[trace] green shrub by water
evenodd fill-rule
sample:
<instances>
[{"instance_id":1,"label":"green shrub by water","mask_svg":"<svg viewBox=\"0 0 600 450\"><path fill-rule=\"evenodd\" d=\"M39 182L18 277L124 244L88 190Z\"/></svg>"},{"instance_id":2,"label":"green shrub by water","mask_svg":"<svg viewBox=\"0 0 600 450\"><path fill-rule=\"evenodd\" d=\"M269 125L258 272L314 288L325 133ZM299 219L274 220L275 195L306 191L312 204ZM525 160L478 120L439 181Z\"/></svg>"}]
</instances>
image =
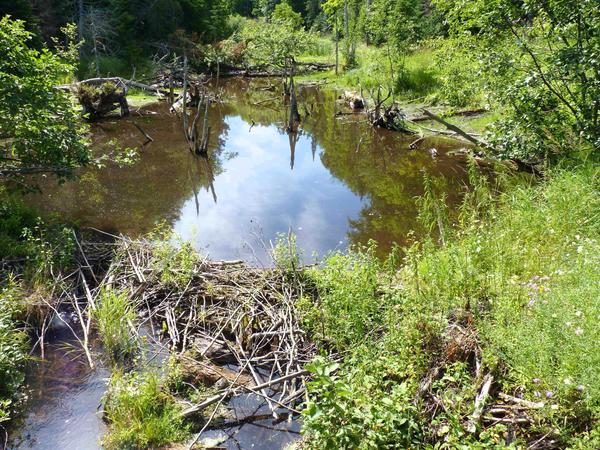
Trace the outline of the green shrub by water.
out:
<instances>
[{"instance_id":1,"label":"green shrub by water","mask_svg":"<svg viewBox=\"0 0 600 450\"><path fill-rule=\"evenodd\" d=\"M20 328L16 318L19 312L20 294L18 287L13 281L9 280L7 285L0 285L0 425L10 418L17 392L20 388L24 381L24 366L27 359L27 334Z\"/></svg>"},{"instance_id":2,"label":"green shrub by water","mask_svg":"<svg viewBox=\"0 0 600 450\"><path fill-rule=\"evenodd\" d=\"M523 448L535 438L548 433L563 447L596 448L600 431L600 357L597 353L600 286L600 172L591 164L571 170L554 170L537 186L512 187L501 195L480 180L456 219L460 226L451 228L441 221L446 243L441 245L436 213L429 214L434 235L409 249L401 269L391 269L395 264L380 263L365 250L333 255L323 269L310 272L321 293L318 303L306 298L301 305L306 325L320 341L343 356L338 368L325 360L315 362L312 369L316 375L309 388L310 398L306 411L304 431L309 448L507 448L509 435L506 426L500 423L468 431L467 425L484 373L494 376L492 399L500 391L532 401L544 401L544 407L529 413L535 422L534 429L518 429L512 447ZM429 389L438 403L432 405L430 395L419 394L419 387L433 366L440 368ZM481 365L477 374L473 359L474 351Z\"/></svg>"}]
</instances>

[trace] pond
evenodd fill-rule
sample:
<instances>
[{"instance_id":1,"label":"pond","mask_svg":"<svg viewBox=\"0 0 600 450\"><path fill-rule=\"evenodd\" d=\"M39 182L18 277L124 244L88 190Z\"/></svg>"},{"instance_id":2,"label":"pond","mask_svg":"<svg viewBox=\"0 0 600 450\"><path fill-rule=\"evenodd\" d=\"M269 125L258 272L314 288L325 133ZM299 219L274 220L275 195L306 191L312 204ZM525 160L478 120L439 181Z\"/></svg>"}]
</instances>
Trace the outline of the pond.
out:
<instances>
[{"instance_id":1,"label":"pond","mask_svg":"<svg viewBox=\"0 0 600 450\"><path fill-rule=\"evenodd\" d=\"M143 147L139 161L131 167L109 167L84 171L79 179L59 185L54 181L41 181L42 193L28 199L46 214L57 213L61 219L115 233L137 236L150 232L161 222L171 226L180 237L213 259L241 259L258 264L269 264L268 250L278 233L294 232L306 260L352 244L365 244L372 239L378 242L380 254L385 254L394 243L403 244L409 231L416 226L415 196L422 193L425 172L445 193L450 204L458 200L465 178L464 161L447 153L463 144L447 139L426 139L414 150L408 149L415 136L369 128L362 115L334 115L344 107L333 90L314 87L301 88L303 122L297 136L290 136L285 132L286 112L272 80L229 79L219 88L223 102L213 104L210 113L209 159L201 158L189 153L180 119L170 114L166 103L151 106L143 117L134 113L130 119L100 122L92 126L94 146L101 152L115 142L124 147L138 147L145 139L132 122L139 124L155 141Z\"/></svg>"},{"instance_id":2,"label":"pond","mask_svg":"<svg viewBox=\"0 0 600 450\"><path fill-rule=\"evenodd\" d=\"M223 101L211 105L208 159L190 154L179 117L170 114L165 103L150 105L127 119L106 120L92 125L92 143L97 154L111 147L139 147L145 139L135 125L134 121L154 139L142 147L139 161L126 168L110 164L103 168L82 170L78 179L59 184L49 179L39 179L41 193L29 196L28 201L46 215L58 214L60 219L112 233L141 237L163 223L173 228L179 237L214 259L242 259L252 264L270 265L269 249L279 233L293 232L306 262L348 246L376 241L382 257L395 244L403 245L416 225L417 208L414 198L423 193L425 174L444 195L451 206L459 201L467 177L464 159L451 154L463 144L449 139L424 139L414 151L408 147L417 137L368 127L362 114L349 114L335 91L308 85L300 88L302 124L296 136L285 133L286 114L277 81L266 79L228 79L216 90ZM58 333L48 347L45 360L34 367L27 380L31 388L30 411L10 448L95 449L104 428L98 409L109 371L99 369L89 372L81 362L72 361L66 345L75 343L73 339ZM224 438L226 448L280 448L298 437L298 421L273 423L262 404L249 396L248 401L230 405L238 421L228 428L208 433L207 437ZM242 419L248 415L258 417L249 423Z\"/></svg>"}]
</instances>

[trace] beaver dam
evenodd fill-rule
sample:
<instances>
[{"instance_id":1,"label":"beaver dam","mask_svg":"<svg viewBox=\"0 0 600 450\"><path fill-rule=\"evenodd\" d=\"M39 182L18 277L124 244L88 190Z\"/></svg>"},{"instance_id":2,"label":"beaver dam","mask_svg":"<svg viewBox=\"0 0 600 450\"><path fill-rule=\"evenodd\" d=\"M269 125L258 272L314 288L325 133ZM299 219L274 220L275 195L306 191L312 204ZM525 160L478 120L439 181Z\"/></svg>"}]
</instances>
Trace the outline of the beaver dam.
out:
<instances>
[{"instance_id":1,"label":"beaver dam","mask_svg":"<svg viewBox=\"0 0 600 450\"><path fill-rule=\"evenodd\" d=\"M164 242L131 239L95 233L102 240L81 240L77 239L77 267L69 274L57 276L54 299L40 299L45 316L43 328L58 320L70 332L71 356L92 369L103 368L115 364L137 371L164 364L170 356L182 369L183 384L203 393L193 401L185 396L189 389L181 389L173 399L180 406L178 414L196 429L196 440L222 429L238 434L245 424L264 423L269 430L266 434L274 449L297 438L299 406L305 399L305 383L308 373L303 366L316 355L316 348L302 328L295 310L298 300L304 296L317 294L302 279L302 267L297 266L297 255L281 256L290 266L267 269L250 267L242 261L210 261L187 246L178 247ZM113 334L124 333L132 344L126 350L111 345L103 335L102 324L92 325L98 321L102 302L107 302L107 294L128 298L128 309L135 312L134 320L112 317L124 330L112 329ZM243 438L244 447L265 434L253 432L253 438ZM41 354L49 352L40 338ZM110 425L110 413L102 418ZM223 441L229 437L216 434Z\"/></svg>"},{"instance_id":2,"label":"beaver dam","mask_svg":"<svg viewBox=\"0 0 600 450\"><path fill-rule=\"evenodd\" d=\"M41 299L46 316L41 318L44 324L59 320L71 332L71 356L92 368L104 367L141 373L177 365L178 382L163 393L174 406L172 419L185 424L192 433L183 448L247 448L256 444L263 448L280 448L298 439L300 413L307 398L306 384L312 376L306 365L318 354L327 354L334 361L338 357L324 337L304 329L298 308L304 298L319 305L319 292L305 272L313 268L300 265L292 240L273 249L274 268L254 268L241 261L212 261L200 255L188 245L177 246L164 240L139 240L85 231L86 239L75 235L77 262L69 274L57 275L53 299ZM448 366L458 361L467 361L479 378L483 378L482 391L477 397L469 423L474 428L478 422L493 423L528 424L532 419L528 413L544 405L499 392L495 403L484 405L481 399L488 396L494 377L481 373L481 353L472 315L467 311L456 311L449 323L441 341L432 343L432 351L438 355L422 379L415 401L429 405L425 410L433 419L438 411L439 399L435 384ZM111 428L114 416L110 388L100 403L98 415ZM101 313L114 298L126 299L127 305L107 323ZM259 431L247 431L247 426L260 426ZM38 342L44 355L44 339ZM128 345L115 345L119 339Z\"/></svg>"}]
</instances>

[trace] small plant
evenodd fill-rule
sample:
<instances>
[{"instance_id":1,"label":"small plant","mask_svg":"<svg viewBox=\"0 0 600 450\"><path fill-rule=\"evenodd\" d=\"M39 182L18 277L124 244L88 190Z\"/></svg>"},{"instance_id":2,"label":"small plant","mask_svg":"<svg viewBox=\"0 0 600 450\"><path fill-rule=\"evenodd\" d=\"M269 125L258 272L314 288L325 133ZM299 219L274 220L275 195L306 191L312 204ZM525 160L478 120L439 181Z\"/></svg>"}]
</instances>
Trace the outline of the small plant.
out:
<instances>
[{"instance_id":1,"label":"small plant","mask_svg":"<svg viewBox=\"0 0 600 450\"><path fill-rule=\"evenodd\" d=\"M301 253L298 248L296 235L290 232L289 234L281 233L277 234L275 245L271 244L271 256L276 267L288 274L294 274L301 266Z\"/></svg>"},{"instance_id":2,"label":"small plant","mask_svg":"<svg viewBox=\"0 0 600 450\"><path fill-rule=\"evenodd\" d=\"M111 359L117 362L122 362L134 355L138 348L138 342L132 329L136 316L134 308L127 296L125 292L117 293L110 289L105 289L100 294L95 308L93 314L100 337Z\"/></svg>"},{"instance_id":3,"label":"small plant","mask_svg":"<svg viewBox=\"0 0 600 450\"><path fill-rule=\"evenodd\" d=\"M103 440L103 446L108 450L138 450L161 447L165 445L181 441L188 435L188 430L179 415L180 410L175 401L166 388L161 378L156 372L132 373L126 374L116 371L111 378L108 391L104 399L104 408L107 419L110 425L108 433Z\"/></svg>"},{"instance_id":4,"label":"small plant","mask_svg":"<svg viewBox=\"0 0 600 450\"><path fill-rule=\"evenodd\" d=\"M42 281L50 277L54 271L67 267L72 263L75 244L73 237L73 230L67 227L53 226L46 224L38 217L35 226L30 228L24 228L22 232L22 238L26 242L27 252L27 263L26 270L28 274L28 278L34 281Z\"/></svg>"},{"instance_id":5,"label":"small plant","mask_svg":"<svg viewBox=\"0 0 600 450\"><path fill-rule=\"evenodd\" d=\"M347 365L337 372L340 366L322 359L317 359L307 366L315 378L309 384L309 400L303 413L307 448L312 449L346 449L355 448L368 449L391 448L410 448L420 434L422 426L417 415L417 409L411 400L413 386L408 382L393 383L371 370L377 368L377 362L371 366L362 364L349 360Z\"/></svg>"},{"instance_id":6,"label":"small plant","mask_svg":"<svg viewBox=\"0 0 600 450\"><path fill-rule=\"evenodd\" d=\"M163 284L184 287L192 278L195 272L196 266L200 260L200 256L196 250L192 247L191 243L183 241L175 235L169 230L165 230L159 227L148 237L153 241L153 265L160 275L160 279Z\"/></svg>"}]
</instances>

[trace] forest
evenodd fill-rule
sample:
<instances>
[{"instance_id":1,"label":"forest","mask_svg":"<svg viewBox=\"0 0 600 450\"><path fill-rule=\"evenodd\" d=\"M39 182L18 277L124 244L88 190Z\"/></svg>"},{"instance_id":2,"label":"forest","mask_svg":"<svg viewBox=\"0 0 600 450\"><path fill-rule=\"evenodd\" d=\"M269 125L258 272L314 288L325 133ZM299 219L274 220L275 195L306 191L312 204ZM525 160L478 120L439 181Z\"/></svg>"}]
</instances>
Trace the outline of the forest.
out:
<instances>
[{"instance_id":1,"label":"forest","mask_svg":"<svg viewBox=\"0 0 600 450\"><path fill-rule=\"evenodd\" d=\"M600 2L587 0L0 0L0 449L528 449L600 449L600 139Z\"/></svg>"}]
</instances>

